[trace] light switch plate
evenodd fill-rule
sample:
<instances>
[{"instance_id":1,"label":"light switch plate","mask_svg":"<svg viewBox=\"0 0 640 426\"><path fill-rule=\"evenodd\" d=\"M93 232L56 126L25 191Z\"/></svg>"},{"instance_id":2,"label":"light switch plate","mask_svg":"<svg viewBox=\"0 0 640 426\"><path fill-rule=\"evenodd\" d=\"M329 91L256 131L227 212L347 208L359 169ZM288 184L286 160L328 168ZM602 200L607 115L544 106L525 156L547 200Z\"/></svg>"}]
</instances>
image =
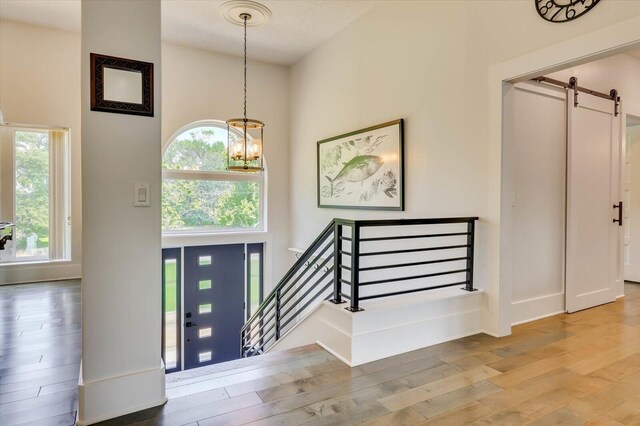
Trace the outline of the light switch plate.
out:
<instances>
[{"instance_id":1,"label":"light switch plate","mask_svg":"<svg viewBox=\"0 0 640 426\"><path fill-rule=\"evenodd\" d=\"M150 185L143 183L134 183L133 202L133 207L150 207Z\"/></svg>"}]
</instances>

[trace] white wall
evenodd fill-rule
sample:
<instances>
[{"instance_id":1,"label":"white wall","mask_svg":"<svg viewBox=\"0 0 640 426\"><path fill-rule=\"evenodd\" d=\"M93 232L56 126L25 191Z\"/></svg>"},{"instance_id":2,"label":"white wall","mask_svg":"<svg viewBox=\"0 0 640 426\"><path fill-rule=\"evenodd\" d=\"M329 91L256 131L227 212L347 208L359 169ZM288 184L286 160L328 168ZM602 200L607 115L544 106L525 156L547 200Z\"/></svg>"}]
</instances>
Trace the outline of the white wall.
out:
<instances>
[{"instance_id":1,"label":"white wall","mask_svg":"<svg viewBox=\"0 0 640 426\"><path fill-rule=\"evenodd\" d=\"M83 215L82 328L82 368L79 389L79 424L88 424L165 403L164 368L161 358L161 160L161 84L162 80L160 0L132 0L125 2L108 2L97 0L82 0L81 83ZM90 52L154 63L154 116L150 117L90 111ZM133 207L133 183L146 183L150 185L150 207Z\"/></svg>"},{"instance_id":2,"label":"white wall","mask_svg":"<svg viewBox=\"0 0 640 426\"><path fill-rule=\"evenodd\" d=\"M354 22L342 32L294 66L292 72L291 137L291 208L292 244L298 247L305 247L332 217L363 218L479 215L482 219L478 227L476 284L488 292L489 312L485 329L499 334L500 315L498 310L500 210L500 181L492 167L500 162L500 153L490 144L489 123L489 74L491 66L522 55L640 14L640 2L614 1L601 3L585 17L568 24L553 24L540 19L531 2L520 1L446 2L384 2ZM406 192L406 213L392 213L317 209L315 196L316 173L315 158L316 140L397 118L405 118Z\"/></svg>"},{"instance_id":3,"label":"white wall","mask_svg":"<svg viewBox=\"0 0 640 426\"><path fill-rule=\"evenodd\" d=\"M640 125L627 127L626 165L628 169L626 173L628 181L628 193L624 201L625 203L626 231L628 247L627 259L625 261L624 279L636 282L640 282Z\"/></svg>"},{"instance_id":4,"label":"white wall","mask_svg":"<svg viewBox=\"0 0 640 426\"><path fill-rule=\"evenodd\" d=\"M2 20L0 24L0 108L3 112L5 121L66 126L71 129L72 156L72 237L72 261L50 265L0 266L0 284L80 277L82 256L80 137L80 34L51 29ZM289 242L288 214L289 210L288 192L289 172L289 67L249 61L249 114L265 122L266 155L268 170L267 232L250 235L235 235L182 238L169 237L164 239L163 246L233 243L241 241L267 243L267 257L266 284L269 285L283 276L290 264L286 250ZM162 126L162 142L164 146L176 131L191 122L207 119L225 119L242 115L242 58L166 43L162 43L164 73L162 85L164 115ZM42 62L46 64L48 72L42 72ZM35 52L28 55L23 52Z\"/></svg>"},{"instance_id":5,"label":"white wall","mask_svg":"<svg viewBox=\"0 0 640 426\"><path fill-rule=\"evenodd\" d=\"M289 68L282 66L250 61L248 65L248 116L265 122L265 157L268 171L267 190L267 232L250 235L240 234L191 238L177 237L164 237L163 247L172 247L181 245L220 244L243 242L267 242L265 284L269 286L281 278L290 265L287 260L289 196L288 192L289 172ZM172 44L164 43L162 48L163 60L163 142L165 146L173 135L184 126L198 120L215 119L222 120L242 116L243 108L243 60L239 58Z\"/></svg>"},{"instance_id":6,"label":"white wall","mask_svg":"<svg viewBox=\"0 0 640 426\"><path fill-rule=\"evenodd\" d=\"M82 221L81 206L81 177L80 81L80 34L0 20L0 108L6 122L61 126L70 128L72 225L71 258L70 262L58 262L54 264L4 265L0 266L0 285L9 283L38 281L79 277L82 259L81 240Z\"/></svg>"}]
</instances>

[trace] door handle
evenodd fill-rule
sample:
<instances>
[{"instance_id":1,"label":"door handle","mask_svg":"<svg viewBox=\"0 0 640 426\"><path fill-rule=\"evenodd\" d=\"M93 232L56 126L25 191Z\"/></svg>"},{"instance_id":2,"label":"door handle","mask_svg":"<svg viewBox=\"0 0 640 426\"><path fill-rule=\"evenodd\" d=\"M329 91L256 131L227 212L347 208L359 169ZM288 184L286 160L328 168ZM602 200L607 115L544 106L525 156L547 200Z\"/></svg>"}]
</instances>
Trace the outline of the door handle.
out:
<instances>
[{"instance_id":1,"label":"door handle","mask_svg":"<svg viewBox=\"0 0 640 426\"><path fill-rule=\"evenodd\" d=\"M197 326L197 324L195 323L190 322L186 322L185 325L186 328Z\"/></svg>"},{"instance_id":2,"label":"door handle","mask_svg":"<svg viewBox=\"0 0 640 426\"><path fill-rule=\"evenodd\" d=\"M623 225L623 203L621 200L618 204L614 204L613 207L614 209L618 209L618 219L613 218L613 223L618 223L619 227Z\"/></svg>"}]
</instances>

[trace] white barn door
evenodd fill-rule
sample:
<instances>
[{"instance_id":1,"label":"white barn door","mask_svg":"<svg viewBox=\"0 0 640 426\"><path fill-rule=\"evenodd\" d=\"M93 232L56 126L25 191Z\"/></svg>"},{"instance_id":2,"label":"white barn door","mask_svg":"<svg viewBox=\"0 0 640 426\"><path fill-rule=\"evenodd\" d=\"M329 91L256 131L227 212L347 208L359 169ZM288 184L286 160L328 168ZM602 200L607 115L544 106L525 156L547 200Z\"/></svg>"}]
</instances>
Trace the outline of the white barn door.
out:
<instances>
[{"instance_id":1,"label":"white barn door","mask_svg":"<svg viewBox=\"0 0 640 426\"><path fill-rule=\"evenodd\" d=\"M618 218L619 209L613 207L620 202L620 119L614 115L614 101L583 93L579 93L579 105L574 108L573 93L570 89L568 107L567 199L566 278L566 310L570 313L614 301L619 292L617 283L619 264L621 227L612 220Z\"/></svg>"}]
</instances>

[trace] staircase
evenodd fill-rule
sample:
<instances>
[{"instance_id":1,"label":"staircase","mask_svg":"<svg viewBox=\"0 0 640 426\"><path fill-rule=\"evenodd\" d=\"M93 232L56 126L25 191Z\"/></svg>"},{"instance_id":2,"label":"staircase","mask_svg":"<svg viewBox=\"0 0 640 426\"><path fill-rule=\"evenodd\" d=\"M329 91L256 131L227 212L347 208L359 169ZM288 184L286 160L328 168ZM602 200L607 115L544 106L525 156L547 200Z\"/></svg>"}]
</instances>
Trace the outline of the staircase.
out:
<instances>
[{"instance_id":1,"label":"staircase","mask_svg":"<svg viewBox=\"0 0 640 426\"><path fill-rule=\"evenodd\" d=\"M355 315L364 310L360 302L459 286L467 292L474 292L473 282L474 242L476 217L405 219L399 220L353 220L335 219L323 230L270 293L254 314L241 329L241 353L244 358L265 353L288 334L326 300L338 305L348 302L344 308Z\"/></svg>"}]
</instances>

